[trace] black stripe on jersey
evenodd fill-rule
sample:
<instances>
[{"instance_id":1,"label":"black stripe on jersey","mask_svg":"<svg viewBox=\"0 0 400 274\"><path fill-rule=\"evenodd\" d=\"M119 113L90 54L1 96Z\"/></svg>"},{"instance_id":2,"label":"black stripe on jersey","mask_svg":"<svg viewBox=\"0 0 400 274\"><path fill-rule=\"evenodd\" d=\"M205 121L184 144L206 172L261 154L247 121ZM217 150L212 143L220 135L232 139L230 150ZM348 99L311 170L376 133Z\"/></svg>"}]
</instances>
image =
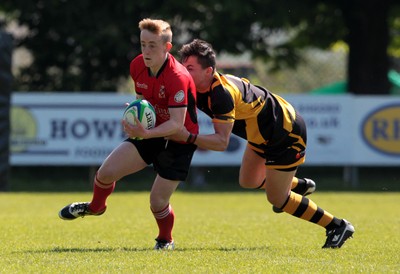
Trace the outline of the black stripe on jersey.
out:
<instances>
[{"instance_id":1,"label":"black stripe on jersey","mask_svg":"<svg viewBox=\"0 0 400 274\"><path fill-rule=\"evenodd\" d=\"M317 210L309 221L314 223L318 223L320 219L324 216L324 210L318 207Z\"/></svg>"},{"instance_id":2,"label":"black stripe on jersey","mask_svg":"<svg viewBox=\"0 0 400 274\"><path fill-rule=\"evenodd\" d=\"M169 54L161 67L157 73L156 78L158 78L161 74L165 68L168 62L169 56ZM150 68L148 68L148 74L149 76L153 76L153 75Z\"/></svg>"},{"instance_id":3,"label":"black stripe on jersey","mask_svg":"<svg viewBox=\"0 0 400 274\"><path fill-rule=\"evenodd\" d=\"M247 140L246 125L246 124L245 120L235 120L234 125L232 131L232 133L246 140Z\"/></svg>"},{"instance_id":4,"label":"black stripe on jersey","mask_svg":"<svg viewBox=\"0 0 400 274\"><path fill-rule=\"evenodd\" d=\"M251 84L250 81L244 78L240 78L235 76L226 74L225 77L234 84L238 88L242 95L242 100L247 103L249 104L258 101L258 106L260 103L260 101L263 102L265 101L267 96L267 92L265 88L255 85ZM241 84L242 88L239 88Z\"/></svg>"},{"instance_id":5,"label":"black stripe on jersey","mask_svg":"<svg viewBox=\"0 0 400 274\"><path fill-rule=\"evenodd\" d=\"M180 106L172 105L168 105L168 108L178 108L187 107L187 105L178 105Z\"/></svg>"},{"instance_id":6,"label":"black stripe on jersey","mask_svg":"<svg viewBox=\"0 0 400 274\"><path fill-rule=\"evenodd\" d=\"M226 120L224 121L230 120L233 118L230 116L223 115L219 115L215 114L214 117L220 120Z\"/></svg>"},{"instance_id":7,"label":"black stripe on jersey","mask_svg":"<svg viewBox=\"0 0 400 274\"><path fill-rule=\"evenodd\" d=\"M213 118L213 114L209 107L208 103L209 99L209 92L205 93L197 93L196 103L198 108L199 109L205 113L207 115L212 118Z\"/></svg>"},{"instance_id":8,"label":"black stripe on jersey","mask_svg":"<svg viewBox=\"0 0 400 274\"><path fill-rule=\"evenodd\" d=\"M298 206L298 207L294 213L292 215L297 217L301 217L307 209L308 208L309 200L309 199L303 196L301 202Z\"/></svg>"},{"instance_id":9,"label":"black stripe on jersey","mask_svg":"<svg viewBox=\"0 0 400 274\"><path fill-rule=\"evenodd\" d=\"M259 132L265 140L270 140L272 135L274 131L274 122L272 121L273 115L272 110L274 106L273 105L271 101L267 101L260 112L257 117L257 122L259 130L260 128Z\"/></svg>"},{"instance_id":10,"label":"black stripe on jersey","mask_svg":"<svg viewBox=\"0 0 400 274\"><path fill-rule=\"evenodd\" d=\"M251 85L249 82L245 82L242 78L241 81L243 87L242 89L238 89L242 92L242 97L243 101L249 104L253 102L258 101L256 92L251 89ZM263 102L265 98L262 98L262 100ZM239 87L237 82L236 86L237 85ZM255 106L254 108L256 108ZM259 105L259 102L258 103Z\"/></svg>"},{"instance_id":11,"label":"black stripe on jersey","mask_svg":"<svg viewBox=\"0 0 400 274\"><path fill-rule=\"evenodd\" d=\"M225 114L231 112L235 107L235 103L233 100L231 93L221 85L217 85L210 93L210 97L211 105L209 106L213 113L215 114L219 113L220 114ZM232 116L231 119L233 118Z\"/></svg>"},{"instance_id":12,"label":"black stripe on jersey","mask_svg":"<svg viewBox=\"0 0 400 274\"><path fill-rule=\"evenodd\" d=\"M191 89L189 89L188 92L188 106L187 111L191 120L194 124L197 124L198 122L196 108L196 100L193 94Z\"/></svg>"}]
</instances>

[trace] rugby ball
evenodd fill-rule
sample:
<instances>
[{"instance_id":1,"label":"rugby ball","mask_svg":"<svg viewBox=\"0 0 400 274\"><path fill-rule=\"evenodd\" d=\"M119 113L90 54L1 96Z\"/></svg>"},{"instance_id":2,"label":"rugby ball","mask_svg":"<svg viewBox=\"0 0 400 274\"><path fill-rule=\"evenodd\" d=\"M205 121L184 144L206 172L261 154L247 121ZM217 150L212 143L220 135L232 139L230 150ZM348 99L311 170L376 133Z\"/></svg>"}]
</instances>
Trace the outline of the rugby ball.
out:
<instances>
[{"instance_id":1,"label":"rugby ball","mask_svg":"<svg viewBox=\"0 0 400 274\"><path fill-rule=\"evenodd\" d=\"M139 120L142 126L147 129L150 129L155 127L156 120L156 116L154 108L147 100L141 99L137 99L129 104L126 108L123 114L123 119L129 123L129 124L134 125L136 124L135 117Z\"/></svg>"}]
</instances>

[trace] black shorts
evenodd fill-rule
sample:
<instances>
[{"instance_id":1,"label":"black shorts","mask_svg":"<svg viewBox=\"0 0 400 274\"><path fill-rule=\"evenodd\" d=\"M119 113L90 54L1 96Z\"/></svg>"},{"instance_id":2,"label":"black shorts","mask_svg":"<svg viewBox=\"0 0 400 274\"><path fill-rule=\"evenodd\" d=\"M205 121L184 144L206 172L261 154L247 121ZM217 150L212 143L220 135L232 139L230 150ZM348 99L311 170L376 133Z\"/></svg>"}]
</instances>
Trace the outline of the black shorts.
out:
<instances>
[{"instance_id":1,"label":"black shorts","mask_svg":"<svg viewBox=\"0 0 400 274\"><path fill-rule=\"evenodd\" d=\"M177 181L182 181L186 180L190 166L192 158L197 146L192 144L183 144L165 140L164 138L155 138L139 140L135 140L129 138L124 141L130 142L134 144L143 160L149 165L152 164L158 175L165 179Z\"/></svg>"},{"instance_id":2,"label":"black shorts","mask_svg":"<svg viewBox=\"0 0 400 274\"><path fill-rule=\"evenodd\" d=\"M255 152L266 160L265 164L267 168L277 169L284 171L289 171L296 170L298 166L304 163L307 138L306 125L302 117L297 113L296 118L293 124L293 128L291 132L287 132L272 139L266 144L254 144L249 142L248 144Z\"/></svg>"}]
</instances>

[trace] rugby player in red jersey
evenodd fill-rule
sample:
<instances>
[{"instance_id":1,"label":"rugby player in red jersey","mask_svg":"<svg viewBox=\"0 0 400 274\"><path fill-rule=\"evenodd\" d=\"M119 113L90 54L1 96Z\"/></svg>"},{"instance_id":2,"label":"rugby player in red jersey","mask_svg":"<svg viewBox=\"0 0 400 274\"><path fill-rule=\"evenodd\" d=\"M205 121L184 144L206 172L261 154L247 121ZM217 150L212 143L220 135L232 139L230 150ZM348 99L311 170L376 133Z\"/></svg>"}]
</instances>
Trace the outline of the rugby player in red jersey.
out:
<instances>
[{"instance_id":1,"label":"rugby player in red jersey","mask_svg":"<svg viewBox=\"0 0 400 274\"><path fill-rule=\"evenodd\" d=\"M154 249L163 250L175 249L172 234L175 216L170 201L171 196L178 186L180 182L186 179L193 155L197 147L193 144L194 140L187 140L180 142L176 142L163 138L184 129L194 135L198 135L198 130L196 106L196 89L192 78L188 72L169 52L172 47L172 33L170 25L163 20L145 19L139 22L141 48L142 54L133 59L130 65L130 73L135 85L137 98L144 98L152 104L156 112L156 126L151 129L144 129L139 122L134 126L122 121L123 129L129 137L110 153L95 175L92 202L79 202L68 205L59 212L60 219L71 220L89 215L102 215L106 209L106 199L113 192L116 181L127 175L137 172L152 164L157 174L150 193L150 208L156 220L159 230Z\"/></svg>"}]
</instances>

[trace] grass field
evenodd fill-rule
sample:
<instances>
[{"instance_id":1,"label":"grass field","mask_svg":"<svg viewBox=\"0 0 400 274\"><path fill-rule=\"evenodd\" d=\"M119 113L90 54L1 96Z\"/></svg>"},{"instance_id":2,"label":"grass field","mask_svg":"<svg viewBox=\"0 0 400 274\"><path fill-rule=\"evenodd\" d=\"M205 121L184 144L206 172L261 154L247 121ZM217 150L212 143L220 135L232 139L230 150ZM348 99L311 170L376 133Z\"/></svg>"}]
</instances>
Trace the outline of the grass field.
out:
<instances>
[{"instance_id":1,"label":"grass field","mask_svg":"<svg viewBox=\"0 0 400 274\"><path fill-rule=\"evenodd\" d=\"M318 205L336 215L350 220L356 229L353 239L348 240L341 249L320 249L325 240L325 231L321 227L284 214L274 214L261 191L242 192L200 193L180 191L174 194L171 202L177 217L174 232L176 250L168 252L157 252L152 250L157 233L156 224L149 210L149 192L116 192L108 200L108 210L103 216L82 218L72 221L63 221L57 217L58 210L69 202L90 200L91 193L0 193L0 244L0 273L362 273L400 273L400 225L399 192L374 193L338 192L319 192L310 196Z\"/></svg>"}]
</instances>

